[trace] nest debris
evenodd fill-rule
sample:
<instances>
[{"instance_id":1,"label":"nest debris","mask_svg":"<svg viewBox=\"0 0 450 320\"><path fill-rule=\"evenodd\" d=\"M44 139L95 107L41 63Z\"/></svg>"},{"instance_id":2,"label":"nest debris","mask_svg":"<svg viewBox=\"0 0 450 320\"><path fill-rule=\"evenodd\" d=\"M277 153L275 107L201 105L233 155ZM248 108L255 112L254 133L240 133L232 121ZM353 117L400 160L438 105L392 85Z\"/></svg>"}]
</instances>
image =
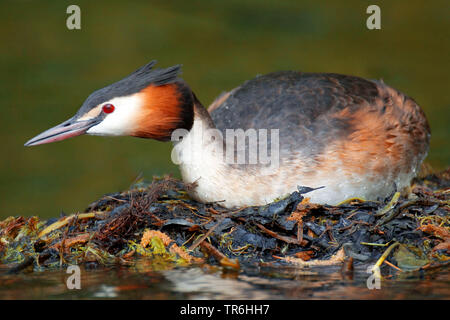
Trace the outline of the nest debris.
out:
<instances>
[{"instance_id":1,"label":"nest debris","mask_svg":"<svg viewBox=\"0 0 450 320\"><path fill-rule=\"evenodd\" d=\"M155 269L168 268L180 265L211 264L237 269L247 266L269 266L290 265L311 266L341 263L348 270L352 270L353 264L384 263L393 273L447 266L450 258L450 168L445 171L416 180L409 195L403 197L398 192L380 202L351 199L336 206L320 205L308 202L307 193L312 189L301 187L288 197L263 206L242 208L234 210L225 209L218 203L202 204L190 199L186 191L193 187L170 177L156 178L150 183L138 182L130 190L106 195L88 206L85 212L43 221L36 217L10 217L0 222L0 263L9 267L9 272L18 272L25 269L42 270L74 264L84 264L90 267L105 265L133 265L141 256L149 260Z\"/></svg>"}]
</instances>

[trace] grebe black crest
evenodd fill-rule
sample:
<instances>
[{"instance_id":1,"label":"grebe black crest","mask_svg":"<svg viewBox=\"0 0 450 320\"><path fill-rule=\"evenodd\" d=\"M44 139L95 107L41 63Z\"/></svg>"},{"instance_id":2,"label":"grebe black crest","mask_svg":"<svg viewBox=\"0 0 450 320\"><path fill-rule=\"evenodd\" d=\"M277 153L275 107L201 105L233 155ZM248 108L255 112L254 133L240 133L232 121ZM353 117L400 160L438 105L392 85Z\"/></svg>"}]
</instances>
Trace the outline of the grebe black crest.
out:
<instances>
[{"instance_id":1,"label":"grebe black crest","mask_svg":"<svg viewBox=\"0 0 450 320\"><path fill-rule=\"evenodd\" d=\"M191 192L192 198L204 202L220 202L225 208L265 204L295 191L299 185L318 189L307 194L312 202L335 204L352 196L372 200L386 197L394 191L406 189L417 172L429 149L430 131L425 115L413 99L379 81L331 73L276 72L259 76L220 96L207 110L202 105L185 82L178 77L180 66L163 69L153 69L153 61L125 78L91 94L76 114L65 122L44 132L27 142L27 146L48 143L83 134L113 136L127 135L173 142L172 160L179 164L183 180L197 185Z\"/></svg>"}]
</instances>

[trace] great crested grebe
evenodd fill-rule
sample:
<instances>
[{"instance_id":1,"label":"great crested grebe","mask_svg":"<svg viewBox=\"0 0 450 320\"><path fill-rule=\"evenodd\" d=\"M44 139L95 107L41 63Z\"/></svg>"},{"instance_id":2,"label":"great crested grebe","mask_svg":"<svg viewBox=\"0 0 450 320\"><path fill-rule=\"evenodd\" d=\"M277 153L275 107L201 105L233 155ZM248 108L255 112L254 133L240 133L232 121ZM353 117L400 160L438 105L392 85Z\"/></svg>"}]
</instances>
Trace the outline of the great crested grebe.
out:
<instances>
[{"instance_id":1,"label":"great crested grebe","mask_svg":"<svg viewBox=\"0 0 450 320\"><path fill-rule=\"evenodd\" d=\"M191 197L202 202L218 202L227 208L254 205L262 205L295 191L299 185L318 189L307 194L311 202L334 204L352 197L374 200L386 197L394 191L406 189L416 174L428 151L430 132L426 117L415 101L380 81L362 79L358 77L327 73L277 72L257 77L222 95L206 110L185 82L178 77L180 65L164 69L152 69L156 62L152 61L121 80L91 94L72 118L38 135L24 145L29 146L53 142L83 134L109 136L127 135L164 141L174 140L174 159L179 163L183 180L189 183L196 182L197 186L191 192ZM274 130L275 143L266 143L267 147L277 145L274 153L278 158L278 166L269 166L265 163L243 163L229 162L220 150L232 141L225 138L227 129ZM203 131L217 128L220 134L204 139ZM233 161L239 148L233 144ZM180 130L186 133L177 138L174 133ZM244 148L250 144L247 139Z\"/></svg>"}]
</instances>

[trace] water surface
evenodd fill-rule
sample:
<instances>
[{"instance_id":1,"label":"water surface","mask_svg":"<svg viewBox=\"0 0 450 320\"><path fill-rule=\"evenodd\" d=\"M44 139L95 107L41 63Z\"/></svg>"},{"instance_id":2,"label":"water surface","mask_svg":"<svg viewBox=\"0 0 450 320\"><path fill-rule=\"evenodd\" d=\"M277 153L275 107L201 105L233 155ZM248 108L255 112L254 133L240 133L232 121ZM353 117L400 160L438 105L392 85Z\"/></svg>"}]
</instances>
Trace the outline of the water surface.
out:
<instances>
[{"instance_id":1,"label":"water surface","mask_svg":"<svg viewBox=\"0 0 450 320\"><path fill-rule=\"evenodd\" d=\"M214 271L193 267L159 271L147 269L144 261L137 269L121 268L109 268L94 270L81 269L81 290L69 290L66 285L68 274L60 270L5 276L0 276L0 299L450 299L450 274L448 269L423 274L415 273L407 273L381 282L381 288L369 290L367 286L368 275L365 268L357 268L353 276L343 275L340 271L340 267L325 267L302 270L293 268L266 268L242 271L237 273L229 271Z\"/></svg>"}]
</instances>

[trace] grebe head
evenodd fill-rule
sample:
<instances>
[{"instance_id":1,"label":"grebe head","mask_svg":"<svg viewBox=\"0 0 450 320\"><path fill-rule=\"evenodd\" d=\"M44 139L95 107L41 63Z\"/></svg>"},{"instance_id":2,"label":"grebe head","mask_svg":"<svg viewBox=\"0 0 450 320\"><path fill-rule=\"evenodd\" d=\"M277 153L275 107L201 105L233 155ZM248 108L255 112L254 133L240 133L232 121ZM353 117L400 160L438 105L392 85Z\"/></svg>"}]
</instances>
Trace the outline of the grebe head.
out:
<instances>
[{"instance_id":1,"label":"grebe head","mask_svg":"<svg viewBox=\"0 0 450 320\"><path fill-rule=\"evenodd\" d=\"M194 97L188 86L176 76L180 73L180 65L164 69L152 69L157 61L152 61L121 80L94 92L89 96L78 111L73 117L54 127L47 130L26 142L24 146L31 146L49 143L84 134L107 136L121 136L125 135L146 138L150 138L162 141L170 140L172 132L177 128L190 130L193 123L193 107Z\"/></svg>"}]
</instances>

